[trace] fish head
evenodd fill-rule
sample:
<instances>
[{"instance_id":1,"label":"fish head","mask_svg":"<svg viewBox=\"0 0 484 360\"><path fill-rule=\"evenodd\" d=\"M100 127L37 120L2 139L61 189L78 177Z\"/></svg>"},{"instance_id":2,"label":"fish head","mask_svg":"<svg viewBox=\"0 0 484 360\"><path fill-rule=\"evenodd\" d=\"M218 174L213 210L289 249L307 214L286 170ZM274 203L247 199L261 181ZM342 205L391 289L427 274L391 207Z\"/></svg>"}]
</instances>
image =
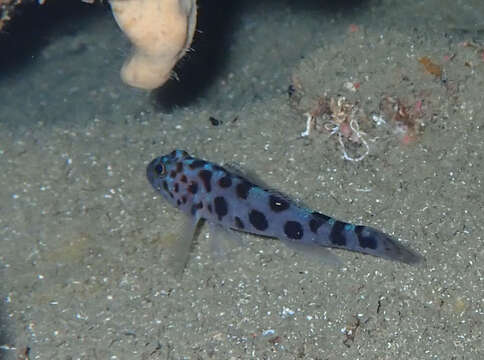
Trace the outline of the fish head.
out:
<instances>
[{"instance_id":1,"label":"fish head","mask_svg":"<svg viewBox=\"0 0 484 360\"><path fill-rule=\"evenodd\" d=\"M147 179L156 191L160 192L163 196L165 198L171 202L176 202L174 195L175 181L178 175L183 172L183 166L181 166L186 159L190 158L189 154L183 150L175 150L170 153L153 159L148 165L146 171Z\"/></svg>"}]
</instances>

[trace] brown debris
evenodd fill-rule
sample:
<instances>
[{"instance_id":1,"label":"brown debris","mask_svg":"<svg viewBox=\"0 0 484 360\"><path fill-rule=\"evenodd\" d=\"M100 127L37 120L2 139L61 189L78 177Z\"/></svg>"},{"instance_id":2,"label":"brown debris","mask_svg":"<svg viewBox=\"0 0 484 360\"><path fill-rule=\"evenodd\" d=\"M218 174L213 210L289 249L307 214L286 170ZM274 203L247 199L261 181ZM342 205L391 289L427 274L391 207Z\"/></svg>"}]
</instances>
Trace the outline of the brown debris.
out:
<instances>
[{"instance_id":1,"label":"brown debris","mask_svg":"<svg viewBox=\"0 0 484 360\"><path fill-rule=\"evenodd\" d=\"M20 5L25 5L25 4L37 2L37 0L0 0L0 31L2 31L3 27L14 17L17 9Z\"/></svg>"},{"instance_id":2,"label":"brown debris","mask_svg":"<svg viewBox=\"0 0 484 360\"><path fill-rule=\"evenodd\" d=\"M442 66L432 62L430 58L426 56L419 58L418 60L424 67L427 72L439 78L442 76Z\"/></svg>"},{"instance_id":3,"label":"brown debris","mask_svg":"<svg viewBox=\"0 0 484 360\"><path fill-rule=\"evenodd\" d=\"M380 103L380 112L388 119L389 119L394 128L394 133L400 137L403 144L407 145L414 142L422 130L423 104L423 100L419 100L411 107L403 103L403 101L395 97L385 96Z\"/></svg>"},{"instance_id":4,"label":"brown debris","mask_svg":"<svg viewBox=\"0 0 484 360\"><path fill-rule=\"evenodd\" d=\"M21 11L19 11L21 7L34 4L37 5L43 5L49 0L0 0L0 35L3 29L5 32L5 27L11 19L12 20L15 16L21 16ZM95 2L95 0L78 0L80 1L91 4Z\"/></svg>"},{"instance_id":5,"label":"brown debris","mask_svg":"<svg viewBox=\"0 0 484 360\"><path fill-rule=\"evenodd\" d=\"M344 333L345 339L344 338L343 343L346 347L350 347L349 341L354 342L356 334L361 324L360 320L357 316L353 316L354 320L352 323L347 325L344 329Z\"/></svg>"}]
</instances>

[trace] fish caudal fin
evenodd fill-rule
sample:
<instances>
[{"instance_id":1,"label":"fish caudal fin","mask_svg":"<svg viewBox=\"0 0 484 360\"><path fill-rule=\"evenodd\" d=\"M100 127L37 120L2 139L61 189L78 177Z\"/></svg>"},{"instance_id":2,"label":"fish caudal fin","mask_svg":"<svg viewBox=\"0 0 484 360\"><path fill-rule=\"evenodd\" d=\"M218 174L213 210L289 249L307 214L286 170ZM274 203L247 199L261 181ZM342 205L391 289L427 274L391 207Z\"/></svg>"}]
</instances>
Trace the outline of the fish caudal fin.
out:
<instances>
[{"instance_id":1,"label":"fish caudal fin","mask_svg":"<svg viewBox=\"0 0 484 360\"><path fill-rule=\"evenodd\" d=\"M424 258L420 255L412 250L407 248L394 239L390 236L382 232L371 227L359 225L358 227L350 224L344 224L343 234L339 234L341 239L344 239L344 244L339 244L331 239L330 239L334 247L355 251L404 263L414 265L422 262Z\"/></svg>"}]
</instances>

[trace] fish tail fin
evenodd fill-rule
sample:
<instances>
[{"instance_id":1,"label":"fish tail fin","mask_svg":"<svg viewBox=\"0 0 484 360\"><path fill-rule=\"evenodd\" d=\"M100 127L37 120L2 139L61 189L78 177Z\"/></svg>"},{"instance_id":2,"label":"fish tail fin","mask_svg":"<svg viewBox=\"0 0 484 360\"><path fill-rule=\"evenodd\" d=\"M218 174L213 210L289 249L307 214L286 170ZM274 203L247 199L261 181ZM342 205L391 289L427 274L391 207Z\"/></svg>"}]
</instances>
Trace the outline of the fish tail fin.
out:
<instances>
[{"instance_id":1,"label":"fish tail fin","mask_svg":"<svg viewBox=\"0 0 484 360\"><path fill-rule=\"evenodd\" d=\"M421 263L424 259L421 255L411 249L407 248L392 237L374 228L360 225L361 226L355 226L353 237L357 239L355 243L356 247L355 250L362 252L396 261L402 262L411 265L415 265Z\"/></svg>"},{"instance_id":2,"label":"fish tail fin","mask_svg":"<svg viewBox=\"0 0 484 360\"><path fill-rule=\"evenodd\" d=\"M387 259L412 265L416 265L425 259L416 252L406 247L390 236L374 228L361 225L355 225L341 221L333 220L321 242L322 245L337 248L368 254L378 257L382 257Z\"/></svg>"}]
</instances>

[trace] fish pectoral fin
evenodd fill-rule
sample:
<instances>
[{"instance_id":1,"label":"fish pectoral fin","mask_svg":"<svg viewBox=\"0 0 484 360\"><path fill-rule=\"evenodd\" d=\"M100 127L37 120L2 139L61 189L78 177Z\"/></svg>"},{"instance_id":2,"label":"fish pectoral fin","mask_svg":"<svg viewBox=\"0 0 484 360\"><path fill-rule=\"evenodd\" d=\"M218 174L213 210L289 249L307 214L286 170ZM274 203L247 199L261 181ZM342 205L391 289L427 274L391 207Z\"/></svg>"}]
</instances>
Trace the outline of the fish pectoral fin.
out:
<instances>
[{"instance_id":1,"label":"fish pectoral fin","mask_svg":"<svg viewBox=\"0 0 484 360\"><path fill-rule=\"evenodd\" d=\"M197 217L193 218L186 217L181 227L181 230L170 252L171 253L167 262L167 266L177 279L181 279L188 262L194 238L196 234L201 219Z\"/></svg>"},{"instance_id":2,"label":"fish pectoral fin","mask_svg":"<svg viewBox=\"0 0 484 360\"><path fill-rule=\"evenodd\" d=\"M318 244L310 244L287 240L288 239L280 239L284 244L298 253L302 253L306 257L314 261L327 265L338 268L342 267L343 264L339 256L335 254L328 248L322 246Z\"/></svg>"}]
</instances>

